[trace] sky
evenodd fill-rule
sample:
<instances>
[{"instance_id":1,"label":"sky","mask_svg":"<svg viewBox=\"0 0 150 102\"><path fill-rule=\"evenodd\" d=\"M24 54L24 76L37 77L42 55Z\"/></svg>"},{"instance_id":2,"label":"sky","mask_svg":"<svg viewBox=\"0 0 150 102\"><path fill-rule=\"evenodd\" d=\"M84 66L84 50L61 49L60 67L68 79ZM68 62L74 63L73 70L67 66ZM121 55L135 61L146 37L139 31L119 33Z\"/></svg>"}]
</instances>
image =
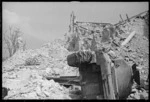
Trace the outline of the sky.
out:
<instances>
[{"instance_id":1,"label":"sky","mask_svg":"<svg viewBox=\"0 0 150 102\"><path fill-rule=\"evenodd\" d=\"M62 38L64 34L68 32L69 28L70 18L71 11L72 12L73 10L76 17L76 21L93 22L97 22L110 23L114 24L119 22L120 18L119 15L121 14L123 19L126 19L126 13L130 17L147 10L149 10L148 6L149 8L148 2L81 2L30 2L2 2L2 22L3 26L2 30L4 31L9 28L7 27L9 26L18 27L23 33L23 38L26 42L28 50L29 49L33 49L40 48L43 44L48 42L57 38Z\"/></svg>"}]
</instances>

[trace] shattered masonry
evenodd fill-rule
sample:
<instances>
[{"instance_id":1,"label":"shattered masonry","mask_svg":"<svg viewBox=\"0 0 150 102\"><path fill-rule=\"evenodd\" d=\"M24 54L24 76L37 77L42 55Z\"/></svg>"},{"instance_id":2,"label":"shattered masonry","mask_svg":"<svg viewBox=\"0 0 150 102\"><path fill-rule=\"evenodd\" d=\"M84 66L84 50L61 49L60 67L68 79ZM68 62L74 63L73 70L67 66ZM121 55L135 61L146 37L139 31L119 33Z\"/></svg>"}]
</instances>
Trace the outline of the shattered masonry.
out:
<instances>
[{"instance_id":1,"label":"shattered masonry","mask_svg":"<svg viewBox=\"0 0 150 102\"><path fill-rule=\"evenodd\" d=\"M131 18L130 22L126 21L114 25L107 23L80 22L79 21L73 22L71 19L73 26L70 26L70 31L66 38L68 38L63 40L65 41L60 40L56 40L52 42L45 44L39 49L31 50L19 51L10 58L3 62L2 63L2 86L8 88L9 88L8 95L3 99L63 99L80 99L80 88L73 88L75 89L65 87L59 83L52 80L47 80L46 77L52 77L69 76L79 76L78 68L74 68L68 65L67 64L67 56L72 53L71 51L86 50L91 51L89 50L95 51L93 50L104 48L111 58L114 58L122 56L125 61L130 65L136 63L139 70L140 70L141 84L143 88L140 90L136 88L136 84L133 85L132 92L127 99L148 99L148 88L146 82L149 70L149 48L148 50L149 42L149 15L147 12L141 15ZM133 31L137 32L134 36L125 46L121 47L120 46L122 43L129 35ZM73 20L76 17L72 14ZM31 59L34 59L34 61L30 62ZM106 32L103 31L105 27ZM103 34L104 36L103 41L102 38ZM104 42L106 43L101 43L101 41ZM113 31L113 35L111 35ZM111 39L107 39L109 37ZM29 64L25 63L29 62Z\"/></svg>"}]
</instances>

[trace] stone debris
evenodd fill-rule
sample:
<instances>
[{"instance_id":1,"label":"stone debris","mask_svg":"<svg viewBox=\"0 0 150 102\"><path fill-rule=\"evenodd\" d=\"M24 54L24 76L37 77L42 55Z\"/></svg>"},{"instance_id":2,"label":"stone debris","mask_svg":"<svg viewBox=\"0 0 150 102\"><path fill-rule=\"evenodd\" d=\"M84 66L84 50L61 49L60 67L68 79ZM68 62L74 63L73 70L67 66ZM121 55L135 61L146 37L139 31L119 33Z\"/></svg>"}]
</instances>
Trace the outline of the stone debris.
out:
<instances>
[{"instance_id":1,"label":"stone debris","mask_svg":"<svg viewBox=\"0 0 150 102\"><path fill-rule=\"evenodd\" d=\"M3 85L1 86L9 88L8 95L3 99L71 99L69 95L69 90L58 83L57 83L52 80L48 80L44 77L50 76L55 77L62 75L68 75L69 73L72 75L77 75L78 70L74 70L74 69L67 65L66 59L62 59L67 55L68 52L61 45L57 44L57 47L53 45L53 49L50 44L55 44L53 43L49 43L43 46L42 47L42 48L34 50L28 50L21 52L17 52L10 58L4 62L3 63L3 76L2 74L3 80ZM54 53L57 48L58 52L54 55L50 52L45 52L50 50L42 50L44 49L49 49L53 50ZM36 62L32 62L32 59L35 59ZM60 54L62 54L62 58L60 58ZM50 45L47 48L46 45ZM61 50L63 52L61 53L60 52ZM28 61L28 64L25 62Z\"/></svg>"},{"instance_id":2,"label":"stone debris","mask_svg":"<svg viewBox=\"0 0 150 102\"><path fill-rule=\"evenodd\" d=\"M131 91L135 93L132 93L128 96L127 100L136 100L143 99L148 100L148 94L145 89L137 90L139 89L131 89L133 90Z\"/></svg>"},{"instance_id":3,"label":"stone debris","mask_svg":"<svg viewBox=\"0 0 150 102\"><path fill-rule=\"evenodd\" d=\"M126 45L119 51L116 50L115 53L117 53L119 55L123 56L129 65L133 65L135 63L137 64L137 68L140 72L140 86L135 85L135 86L132 90L132 92L127 99L146 99L147 101L149 92L147 92L149 86L148 82L146 85L146 81L148 77L149 67L149 48L148 50L149 42L149 38L147 37L149 33L147 26L146 22L145 24L145 19L133 18L135 19L129 20L131 21L120 26L119 27L118 31L121 37L123 38L125 34L128 34L135 30L136 34L127 45ZM144 88L141 90L141 89L137 88L139 87ZM144 94L143 91L141 91L144 90ZM126 36L125 38L127 38Z\"/></svg>"},{"instance_id":4,"label":"stone debris","mask_svg":"<svg viewBox=\"0 0 150 102\"><path fill-rule=\"evenodd\" d=\"M79 72L77 68L70 67L67 63L67 56L73 51L82 50L93 51L96 49L101 49L108 53L108 54L112 60L117 57L122 56L128 64L132 66L135 62L137 64L137 68L140 72L141 85L134 84L131 94L129 95L127 99L134 100L144 99L148 100L149 88L149 83L147 82L149 69L149 30L147 25L149 20L148 16L144 16L144 20L142 17L138 18L131 19L130 21L115 27L109 24L104 24L102 28L101 25L89 23L76 22L77 26L75 31L79 33L74 32L72 35L66 36L65 40L60 40L60 39L44 44L41 48L32 50L33 49L24 50L18 50L13 56L2 62L2 86L8 88L9 88L8 95L3 98L6 99L63 99L81 99L81 90L74 90L65 87L61 85L53 80L47 80L46 77L73 76L79 76ZM130 34L134 30L136 33L129 42L124 45L125 46L120 46ZM107 32L103 32L103 28L106 28ZM109 37L109 39L105 39L105 36ZM104 41L101 42L102 36ZM100 97L97 98L100 99Z\"/></svg>"},{"instance_id":5,"label":"stone debris","mask_svg":"<svg viewBox=\"0 0 150 102\"><path fill-rule=\"evenodd\" d=\"M34 70L29 70L29 69L26 71L22 70L22 71L17 73L18 78L14 79L6 79L5 84L4 82L3 87L6 87L10 89L7 96L6 95L5 99L46 99L58 99L59 96L59 99L70 99L69 94L69 90L62 86L61 86L57 83L52 80L47 80L42 78L44 77L38 75L38 71Z\"/></svg>"}]
</instances>

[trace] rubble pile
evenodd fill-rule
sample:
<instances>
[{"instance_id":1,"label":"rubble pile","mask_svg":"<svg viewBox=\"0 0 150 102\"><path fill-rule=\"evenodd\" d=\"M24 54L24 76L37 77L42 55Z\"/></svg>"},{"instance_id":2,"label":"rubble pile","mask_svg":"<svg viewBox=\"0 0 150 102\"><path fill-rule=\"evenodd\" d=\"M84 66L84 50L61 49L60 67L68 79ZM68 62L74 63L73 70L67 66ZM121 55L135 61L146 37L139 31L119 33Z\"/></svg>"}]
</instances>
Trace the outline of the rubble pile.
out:
<instances>
[{"instance_id":1,"label":"rubble pile","mask_svg":"<svg viewBox=\"0 0 150 102\"><path fill-rule=\"evenodd\" d=\"M149 72L149 29L149 25L147 22L149 21L149 17L148 13L147 13L143 15L139 15L129 20L127 20L122 23L114 25L109 24L105 23L84 22L74 22L74 30L73 28L71 34L69 37L68 46L68 50L72 51L87 50L94 51L97 49L102 49L109 54L111 58L114 57L121 57L131 66L136 63L138 69L140 72L140 87L144 89L133 88L135 89L133 90L137 90L138 94L131 94L131 96L133 96L128 99L138 99L137 97L146 97L145 99L147 99L148 91L147 92L148 88L149 85L147 81ZM125 42L128 38L128 42L125 43ZM143 94L142 90L145 90ZM144 98L138 98L142 100ZM142 95L146 95L147 96L142 96ZM132 36L131 38L131 34L133 34ZM111 38L109 39L106 38Z\"/></svg>"},{"instance_id":2,"label":"rubble pile","mask_svg":"<svg viewBox=\"0 0 150 102\"><path fill-rule=\"evenodd\" d=\"M57 83L52 80L42 79L44 78L40 75L38 70L33 69L33 70L25 68L18 71L6 73L4 73L3 78L3 80L6 80L3 83L3 87L6 87L10 89L7 96L6 95L5 99L70 99L69 94L69 90L66 88L62 86L61 86Z\"/></svg>"},{"instance_id":3,"label":"rubble pile","mask_svg":"<svg viewBox=\"0 0 150 102\"><path fill-rule=\"evenodd\" d=\"M49 70L53 70L53 71L55 75L57 74L61 76L70 75L68 76L72 75L70 76L75 75L75 76L80 74L76 74L78 73L78 69L73 68L67 65L67 55L71 53L65 48L64 43L64 42L60 40L56 40L53 42L51 42L43 45L41 49L47 49L49 58L52 61L49 61L50 64L48 65L46 69L46 73L52 72L51 73L53 72ZM41 51L42 53L42 50Z\"/></svg>"},{"instance_id":4,"label":"rubble pile","mask_svg":"<svg viewBox=\"0 0 150 102\"><path fill-rule=\"evenodd\" d=\"M132 88L132 92L131 93L128 97L127 100L134 100L132 99L136 100L143 99L148 100L149 98L149 93L148 95L149 91L144 89L145 88L138 89L136 88L136 84L134 84Z\"/></svg>"},{"instance_id":5,"label":"rubble pile","mask_svg":"<svg viewBox=\"0 0 150 102\"><path fill-rule=\"evenodd\" d=\"M67 55L67 50L65 49L59 44L60 42L56 41L58 42L48 43L44 45L39 49L32 50L18 51L10 58L7 60L3 62L3 75L2 73L3 81L3 87L5 87L9 89L8 95L3 99L71 99L69 95L69 90L53 80L47 80L46 77L57 77L65 75L71 75L75 76L78 75L78 69L71 68L71 67L67 65L66 59L62 57L68 56ZM55 53L56 49L58 51ZM49 51L53 51L53 53L51 52ZM45 46L48 45L50 46Z\"/></svg>"},{"instance_id":6,"label":"rubble pile","mask_svg":"<svg viewBox=\"0 0 150 102\"><path fill-rule=\"evenodd\" d=\"M135 62L140 72L141 85L139 86L135 83L133 86L132 92L127 99L148 99L148 95L149 91L148 87L149 85L147 81L148 77L149 65L149 48L148 50L149 42L149 32L148 25L149 17L148 13L147 16L142 17L140 16L132 19L122 24L116 26L108 23L94 23L78 22L74 23L73 33L66 38L66 42L62 40L55 40L51 42L44 44L41 48L33 50L31 49L23 51L24 50L19 50L10 58L2 62L2 76L3 80L2 85L4 87L9 88L8 95L3 99L73 99L70 94L71 89L63 86L53 80L48 80L47 77L51 77L70 76L79 76L79 69L71 67L67 64L67 57L72 51L87 50L94 51L100 48L107 52L111 58L116 57L122 57L131 67ZM122 44L129 36L132 32L136 32L135 33L128 43L122 46ZM75 95L76 99L81 96L79 95Z\"/></svg>"},{"instance_id":7,"label":"rubble pile","mask_svg":"<svg viewBox=\"0 0 150 102\"><path fill-rule=\"evenodd\" d=\"M149 65L149 37L148 39L149 31L148 26L144 19L141 17L139 18L135 18L130 20L130 22L128 22L118 27L120 28L116 30L120 31L118 32L123 32L121 33L120 33L121 39L125 39L127 38L123 35L128 35L133 31L137 32L136 33L135 35L131 40L131 41L124 46L118 51L115 52L118 53L122 56L123 56L123 57L129 65L133 65L135 63L137 64L139 71L140 69L141 86L144 87L145 87L144 82L148 79Z\"/></svg>"}]
</instances>

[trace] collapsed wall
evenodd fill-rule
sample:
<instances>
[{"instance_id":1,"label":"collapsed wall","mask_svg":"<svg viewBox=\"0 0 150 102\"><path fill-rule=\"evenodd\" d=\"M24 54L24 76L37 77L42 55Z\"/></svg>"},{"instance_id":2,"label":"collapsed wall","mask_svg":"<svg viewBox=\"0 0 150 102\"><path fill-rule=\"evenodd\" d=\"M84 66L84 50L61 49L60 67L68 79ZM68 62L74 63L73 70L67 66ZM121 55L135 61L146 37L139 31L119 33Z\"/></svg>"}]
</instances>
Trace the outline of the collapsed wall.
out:
<instances>
[{"instance_id":1,"label":"collapsed wall","mask_svg":"<svg viewBox=\"0 0 150 102\"><path fill-rule=\"evenodd\" d=\"M75 21L74 26L72 33L70 30L69 34L70 33L68 40L69 38L68 43L69 41L68 46L68 50L70 51L87 50L96 50L98 46L99 48L100 46L97 45L99 44L97 43L102 44L103 42L107 42L109 43L111 37L112 39L112 35L110 35L110 32L116 33L113 31L115 31L112 24L106 23L98 23L82 22L76 22ZM108 38L107 40L107 36L110 36L109 40Z\"/></svg>"},{"instance_id":2,"label":"collapsed wall","mask_svg":"<svg viewBox=\"0 0 150 102\"><path fill-rule=\"evenodd\" d=\"M75 17L73 16L71 16L70 31L69 29L68 39L67 43L68 43L67 49L70 51L89 50L93 51L97 49L105 48L107 50L111 49L119 55L117 56L121 56L123 57L127 60L133 60L128 64L132 64L136 62L138 64L142 64L140 63L146 64L147 68L148 66L148 58L149 52L148 48L149 42L149 23L148 25L149 17L148 12L144 12L139 15L129 18L127 18L131 20L126 20L120 23L114 24L114 25L107 23L84 22L81 22L75 21ZM130 34L130 33L134 31L136 33L129 43L122 47L121 45Z\"/></svg>"}]
</instances>

